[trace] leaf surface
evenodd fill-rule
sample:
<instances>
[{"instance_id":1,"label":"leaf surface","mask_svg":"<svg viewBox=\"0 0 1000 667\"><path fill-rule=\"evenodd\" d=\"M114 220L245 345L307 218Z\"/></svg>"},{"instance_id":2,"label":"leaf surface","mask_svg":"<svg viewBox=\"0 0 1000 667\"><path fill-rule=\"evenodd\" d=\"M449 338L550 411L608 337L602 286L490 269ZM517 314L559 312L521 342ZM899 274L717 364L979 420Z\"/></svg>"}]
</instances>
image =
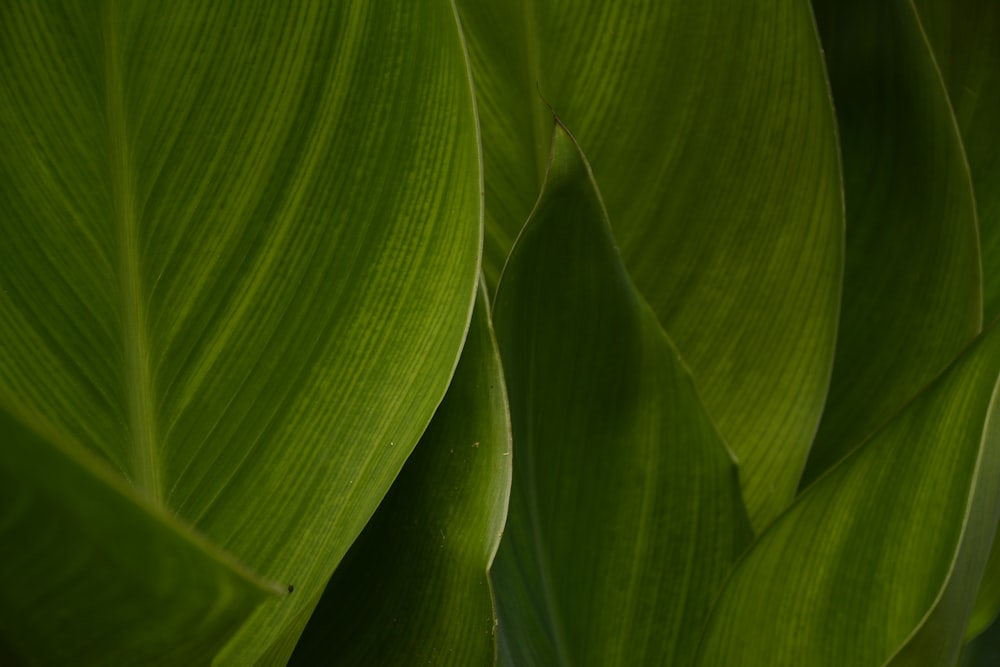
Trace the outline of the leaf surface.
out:
<instances>
[{"instance_id":1,"label":"leaf surface","mask_svg":"<svg viewBox=\"0 0 1000 667\"><path fill-rule=\"evenodd\" d=\"M13 404L0 403L0 430L4 435L0 455L0 574L3 602L0 606L0 633L32 664L106 665L111 664L206 664L261 601L279 592L279 588L261 581L159 508L142 498L103 462L34 415ZM0 653L5 663L15 664L13 655Z\"/></svg>"},{"instance_id":2,"label":"leaf surface","mask_svg":"<svg viewBox=\"0 0 1000 667\"><path fill-rule=\"evenodd\" d=\"M944 85L911 2L816 1L816 10L837 109L844 164L847 229L843 303L830 394L802 482L805 487L889 418L952 360L980 329L982 321L982 289L976 214L968 166Z\"/></svg>"},{"instance_id":3,"label":"leaf surface","mask_svg":"<svg viewBox=\"0 0 1000 667\"><path fill-rule=\"evenodd\" d=\"M481 171L469 73L454 11L448 3L294 1L285 3L109 2L67 4L4 4L0 10L0 334L0 395L13 396L114 468L154 505L172 511L262 576L295 586L295 594L267 602L240 631L219 663L250 665L317 599L332 571L376 507L432 416L454 370L472 310L481 242Z\"/></svg>"},{"instance_id":4,"label":"leaf surface","mask_svg":"<svg viewBox=\"0 0 1000 667\"><path fill-rule=\"evenodd\" d=\"M843 214L835 123L809 4L792 0L752 3L627 0L616 2L537 0L470 0L458 2L468 34L481 112L487 193L485 271L493 282L535 199L547 158L548 115L538 89L573 130L591 160L629 273L691 368L708 411L739 458L745 497L754 526L762 527L792 500L827 393L838 316L843 244Z\"/></svg>"},{"instance_id":5,"label":"leaf surface","mask_svg":"<svg viewBox=\"0 0 1000 667\"><path fill-rule=\"evenodd\" d=\"M498 606L501 663L514 665L623 664L686 664L691 660L699 629L729 568L750 538L750 527L741 502L735 464L699 400L688 370L624 271L593 176L578 146L561 124L556 127L548 176L536 207L514 247L498 289L494 317L509 393L514 448L514 475L509 518L493 570Z\"/></svg>"},{"instance_id":6,"label":"leaf surface","mask_svg":"<svg viewBox=\"0 0 1000 667\"><path fill-rule=\"evenodd\" d=\"M700 665L873 665L950 665L956 661L1000 513L1000 424L997 419L1000 366L1000 329L994 328L978 339L963 355L889 423L816 482L756 542L728 580L703 637L699 658Z\"/></svg>"},{"instance_id":7,"label":"leaf surface","mask_svg":"<svg viewBox=\"0 0 1000 667\"><path fill-rule=\"evenodd\" d=\"M948 90L971 173L975 194L982 252L984 289L984 320L991 323L1000 313L1000 38L1000 4L975 0L914 0L923 27Z\"/></svg>"},{"instance_id":8,"label":"leaf surface","mask_svg":"<svg viewBox=\"0 0 1000 667\"><path fill-rule=\"evenodd\" d=\"M511 480L510 425L503 377L489 316L489 304L482 286L457 372L435 416L382 503L331 579L294 653L291 664L382 665L493 665L496 657L496 623L491 586L487 574L503 529Z\"/></svg>"}]
</instances>

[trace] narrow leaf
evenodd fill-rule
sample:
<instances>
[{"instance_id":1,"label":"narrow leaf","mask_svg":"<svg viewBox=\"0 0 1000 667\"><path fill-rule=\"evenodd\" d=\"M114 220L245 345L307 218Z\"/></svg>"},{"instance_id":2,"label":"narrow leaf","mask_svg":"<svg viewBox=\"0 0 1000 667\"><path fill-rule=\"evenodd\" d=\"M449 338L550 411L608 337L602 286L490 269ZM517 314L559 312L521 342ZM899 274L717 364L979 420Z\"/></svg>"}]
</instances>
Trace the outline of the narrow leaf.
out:
<instances>
[{"instance_id":1,"label":"narrow leaf","mask_svg":"<svg viewBox=\"0 0 1000 667\"><path fill-rule=\"evenodd\" d=\"M434 418L381 505L334 574L294 653L292 665L493 665L496 657L496 624L491 587L487 573L494 556L507 513L511 467L509 421L504 383L491 325L485 289L481 287L470 330L454 379Z\"/></svg>"},{"instance_id":2,"label":"narrow leaf","mask_svg":"<svg viewBox=\"0 0 1000 667\"><path fill-rule=\"evenodd\" d=\"M984 320L991 323L1000 313L1000 38L1000 6L995 2L982 2L978 0L913 0L947 88L964 145L974 187L982 250L984 289Z\"/></svg>"},{"instance_id":3,"label":"narrow leaf","mask_svg":"<svg viewBox=\"0 0 1000 667\"><path fill-rule=\"evenodd\" d=\"M494 318L510 396L515 465L510 514L493 572L497 592L502 663L509 664L686 664L691 660L701 625L728 569L751 536L741 501L735 465L700 403L689 374L653 314L629 280L615 246L600 196L585 158L566 130L557 124L548 175L539 200L513 250L498 289Z\"/></svg>"},{"instance_id":4,"label":"narrow leaf","mask_svg":"<svg viewBox=\"0 0 1000 667\"><path fill-rule=\"evenodd\" d=\"M887 664L937 666L955 663L1000 512L1000 424L996 420L1000 369L1000 329L994 328L985 334L893 420L807 490L756 542L728 581L703 637L699 665L791 665L872 667Z\"/></svg>"},{"instance_id":5,"label":"narrow leaf","mask_svg":"<svg viewBox=\"0 0 1000 667\"><path fill-rule=\"evenodd\" d=\"M944 85L910 0L872 3L865 0L816 0L816 8L837 109L844 163L847 233L843 303L830 396L803 479L803 487L816 478L885 421L932 378L976 335L982 323L981 276L975 210L968 168Z\"/></svg>"}]
</instances>

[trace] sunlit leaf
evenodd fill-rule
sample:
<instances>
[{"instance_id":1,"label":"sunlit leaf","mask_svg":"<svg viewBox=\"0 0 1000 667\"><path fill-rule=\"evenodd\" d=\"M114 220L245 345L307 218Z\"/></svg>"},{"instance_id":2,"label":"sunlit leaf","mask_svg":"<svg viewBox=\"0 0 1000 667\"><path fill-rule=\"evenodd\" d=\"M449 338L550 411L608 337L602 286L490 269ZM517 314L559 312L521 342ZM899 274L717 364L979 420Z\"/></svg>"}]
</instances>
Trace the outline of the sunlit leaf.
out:
<instances>
[{"instance_id":1,"label":"sunlit leaf","mask_svg":"<svg viewBox=\"0 0 1000 667\"><path fill-rule=\"evenodd\" d=\"M3 3L0 11L0 396L13 396L121 473L152 506L174 513L264 578L295 586L295 592L266 602L241 629L219 662L249 665L314 604L337 563L368 519L432 416L457 362L473 303L481 238L480 160L468 69L453 8L447 3L296 2Z\"/></svg>"},{"instance_id":2,"label":"sunlit leaf","mask_svg":"<svg viewBox=\"0 0 1000 667\"><path fill-rule=\"evenodd\" d=\"M487 572L502 533L510 487L511 459L509 421L503 376L492 333L486 291L481 288L471 327L453 382L435 416L386 497L333 576L293 655L292 664L311 665L493 665L496 654L496 622Z\"/></svg>"},{"instance_id":3,"label":"sunlit leaf","mask_svg":"<svg viewBox=\"0 0 1000 667\"><path fill-rule=\"evenodd\" d=\"M493 571L498 603L501 662L512 665L599 664L687 664L693 655L699 631L725 575L750 537L733 460L701 405L690 376L653 314L630 282L614 243L600 196L582 152L562 126L556 126L548 175L539 201L516 244L501 280L494 309L497 337L508 382L514 449L514 472L510 516Z\"/></svg>"}]
</instances>

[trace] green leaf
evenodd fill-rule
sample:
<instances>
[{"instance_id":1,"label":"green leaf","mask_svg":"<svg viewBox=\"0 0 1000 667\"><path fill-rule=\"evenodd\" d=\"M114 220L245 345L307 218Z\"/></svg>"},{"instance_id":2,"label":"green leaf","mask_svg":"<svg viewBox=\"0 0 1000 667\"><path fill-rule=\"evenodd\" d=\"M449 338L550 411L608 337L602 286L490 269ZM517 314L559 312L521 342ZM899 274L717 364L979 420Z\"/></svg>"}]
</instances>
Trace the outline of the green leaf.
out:
<instances>
[{"instance_id":1,"label":"green leaf","mask_svg":"<svg viewBox=\"0 0 1000 667\"><path fill-rule=\"evenodd\" d=\"M12 396L113 467L155 506L175 514L262 576L295 586L295 593L266 602L240 631L218 662L249 665L317 600L328 578L387 490L442 398L459 356L474 300L482 233L480 160L469 73L453 7L447 3L294 1L286 3L5 3L0 9L0 329L0 396Z\"/></svg>"},{"instance_id":2,"label":"green leaf","mask_svg":"<svg viewBox=\"0 0 1000 667\"><path fill-rule=\"evenodd\" d=\"M981 275L975 209L968 168L944 85L911 2L816 1L817 13L837 109L844 163L847 234L843 303L830 396L803 479L803 486L815 479L896 412L900 406L931 380L979 330L982 322Z\"/></svg>"},{"instance_id":3,"label":"green leaf","mask_svg":"<svg viewBox=\"0 0 1000 667\"><path fill-rule=\"evenodd\" d=\"M493 316L508 386L514 444L514 477L509 520L493 570L497 596L502 663L518 665L615 664L684 664L690 661L702 623L726 573L750 537L733 460L702 407L686 367L625 272L589 165L568 132L557 124L548 176L539 200L513 250L499 286Z\"/></svg>"},{"instance_id":4,"label":"green leaf","mask_svg":"<svg viewBox=\"0 0 1000 667\"><path fill-rule=\"evenodd\" d=\"M990 322L1000 316L1000 158L1000 39L1000 5L973 0L914 0L920 19L948 90L974 185L982 257L984 321ZM968 639L983 631L995 617L1000 607L1000 545L995 544L967 635Z\"/></svg>"},{"instance_id":5,"label":"green leaf","mask_svg":"<svg viewBox=\"0 0 1000 667\"><path fill-rule=\"evenodd\" d=\"M998 377L1000 373L1000 329L989 330L902 412L813 485L758 540L729 579L702 639L701 665L808 665L812 666L949 665L956 660L1000 512L1000 424L996 421Z\"/></svg>"},{"instance_id":6,"label":"green leaf","mask_svg":"<svg viewBox=\"0 0 1000 667\"><path fill-rule=\"evenodd\" d=\"M103 665L114 664L206 664L261 601L281 590L259 580L160 508L149 503L99 459L21 407L0 400L0 430L4 440L0 452L0 574L0 589L4 590L0 607L0 633L24 655L41 664ZM14 659L0 653L5 665Z\"/></svg>"},{"instance_id":7,"label":"green leaf","mask_svg":"<svg viewBox=\"0 0 1000 667\"><path fill-rule=\"evenodd\" d=\"M485 288L480 289L470 330L455 377L434 418L381 505L334 574L293 655L292 665L493 665L496 654L495 617L491 587L487 573L494 556L507 513L511 468L509 419L503 376L490 322Z\"/></svg>"},{"instance_id":8,"label":"green leaf","mask_svg":"<svg viewBox=\"0 0 1000 667\"><path fill-rule=\"evenodd\" d=\"M547 115L535 85L574 132L593 163L629 273L690 366L709 413L740 460L744 495L755 526L762 527L792 500L822 410L831 371L841 287L843 216L835 122L809 3L794 0L754 3L623 0L619 2L536 0L459 0L470 45L483 131L487 211L486 274L495 281L512 241L531 208L546 165Z\"/></svg>"},{"instance_id":9,"label":"green leaf","mask_svg":"<svg viewBox=\"0 0 1000 667\"><path fill-rule=\"evenodd\" d=\"M983 578L979 586L972 615L965 636L966 641L973 639L985 631L996 622L1000 611L1000 541L995 541L990 552Z\"/></svg>"},{"instance_id":10,"label":"green leaf","mask_svg":"<svg viewBox=\"0 0 1000 667\"><path fill-rule=\"evenodd\" d=\"M914 0L928 39L948 90L964 145L974 186L982 249L984 288L984 319L989 323L1000 315L1000 38L1000 6L995 2L982 2L978 0Z\"/></svg>"},{"instance_id":11,"label":"green leaf","mask_svg":"<svg viewBox=\"0 0 1000 667\"><path fill-rule=\"evenodd\" d=\"M1000 662L1000 623L994 621L986 630L963 648L959 663L960 667L993 667Z\"/></svg>"}]
</instances>

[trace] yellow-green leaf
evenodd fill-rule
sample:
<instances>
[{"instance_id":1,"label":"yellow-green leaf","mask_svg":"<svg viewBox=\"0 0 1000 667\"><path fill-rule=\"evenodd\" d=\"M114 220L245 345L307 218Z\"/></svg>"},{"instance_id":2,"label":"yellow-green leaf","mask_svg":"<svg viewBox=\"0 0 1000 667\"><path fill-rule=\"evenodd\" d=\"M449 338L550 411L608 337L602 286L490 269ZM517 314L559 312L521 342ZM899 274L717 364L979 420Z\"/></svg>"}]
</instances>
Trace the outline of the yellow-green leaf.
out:
<instances>
[{"instance_id":1,"label":"yellow-green leaf","mask_svg":"<svg viewBox=\"0 0 1000 667\"><path fill-rule=\"evenodd\" d=\"M481 172L471 83L454 7L447 2L115 2L0 4L0 363L0 396L14 397L112 467L153 505L176 515L261 576L295 586L295 592L265 603L229 644L218 663L250 665L314 604L331 573L382 498L440 402L458 359L473 305L481 243ZM45 557L56 563L68 554L58 549Z\"/></svg>"}]
</instances>

